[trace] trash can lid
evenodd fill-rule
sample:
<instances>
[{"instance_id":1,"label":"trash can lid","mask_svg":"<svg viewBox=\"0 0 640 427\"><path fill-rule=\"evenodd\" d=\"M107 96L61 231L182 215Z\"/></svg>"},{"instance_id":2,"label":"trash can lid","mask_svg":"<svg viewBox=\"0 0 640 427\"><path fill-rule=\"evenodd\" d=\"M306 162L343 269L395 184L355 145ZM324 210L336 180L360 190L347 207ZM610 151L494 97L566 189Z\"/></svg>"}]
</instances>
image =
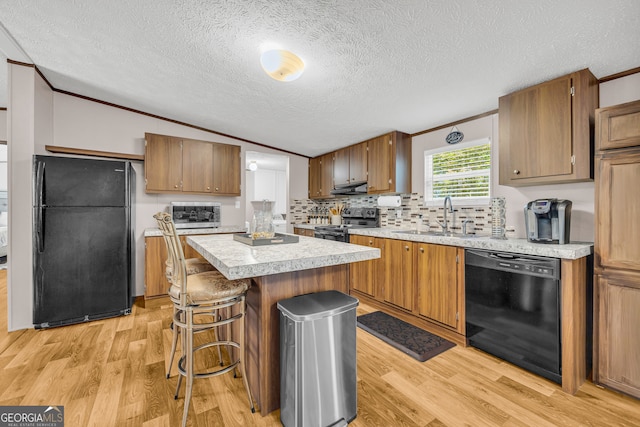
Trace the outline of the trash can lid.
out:
<instances>
[{"instance_id":1,"label":"trash can lid","mask_svg":"<svg viewBox=\"0 0 640 427\"><path fill-rule=\"evenodd\" d=\"M356 307L360 303L357 299L341 292L332 290L302 295L279 301L277 304L278 309L286 316L295 321L301 321L314 320L337 315Z\"/></svg>"}]
</instances>

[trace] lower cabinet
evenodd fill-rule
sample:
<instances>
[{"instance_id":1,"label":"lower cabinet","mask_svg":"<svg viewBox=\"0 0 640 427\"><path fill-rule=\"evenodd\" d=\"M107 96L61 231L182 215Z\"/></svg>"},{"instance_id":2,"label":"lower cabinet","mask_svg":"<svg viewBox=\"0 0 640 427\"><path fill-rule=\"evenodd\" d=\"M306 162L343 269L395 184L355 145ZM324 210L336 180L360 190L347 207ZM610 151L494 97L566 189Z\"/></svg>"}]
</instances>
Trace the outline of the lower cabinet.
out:
<instances>
[{"instance_id":1,"label":"lower cabinet","mask_svg":"<svg viewBox=\"0 0 640 427\"><path fill-rule=\"evenodd\" d=\"M381 258L372 260L362 261L350 264L350 287L362 293L374 298L381 298L382 290L382 286L384 285L385 263L386 256L385 243L388 239L383 239L366 236L355 235L351 235L349 243L372 247L379 248L381 252Z\"/></svg>"},{"instance_id":2,"label":"lower cabinet","mask_svg":"<svg viewBox=\"0 0 640 427\"><path fill-rule=\"evenodd\" d=\"M595 325L595 341L594 381L630 395L640 398L640 332L640 274L619 272L615 273L602 273L596 276Z\"/></svg>"},{"instance_id":3,"label":"lower cabinet","mask_svg":"<svg viewBox=\"0 0 640 427\"><path fill-rule=\"evenodd\" d=\"M294 234L299 235L311 237L314 237L314 230L312 229L303 228L299 227L294 227L293 232L294 230Z\"/></svg>"},{"instance_id":4,"label":"lower cabinet","mask_svg":"<svg viewBox=\"0 0 640 427\"><path fill-rule=\"evenodd\" d=\"M165 276L165 263L168 257L166 245L162 236L154 236L150 237L145 237L145 290L144 295L145 299L167 295L169 284ZM184 252L185 258L201 257L199 253L186 243L186 236L179 236L182 246Z\"/></svg>"},{"instance_id":5,"label":"lower cabinet","mask_svg":"<svg viewBox=\"0 0 640 427\"><path fill-rule=\"evenodd\" d=\"M460 257L458 253L460 248L449 246L417 243L416 258L416 285L418 294L416 308L419 315L453 328L458 328L462 292L460 288L461 281L459 265Z\"/></svg>"},{"instance_id":6,"label":"lower cabinet","mask_svg":"<svg viewBox=\"0 0 640 427\"><path fill-rule=\"evenodd\" d=\"M433 325L433 332L438 333L446 338L464 342L464 289L463 285L464 269L463 257L465 249L457 247L355 235L350 235L350 243L381 248L381 259L350 264L350 290L355 295L363 297L364 301L418 326L428 329Z\"/></svg>"},{"instance_id":7,"label":"lower cabinet","mask_svg":"<svg viewBox=\"0 0 640 427\"><path fill-rule=\"evenodd\" d=\"M387 239L380 239L385 240L384 244L386 248L384 263L384 274L377 276L384 279L383 288L383 298L385 302L390 303L407 310L413 311L414 303L414 243L406 241Z\"/></svg>"}]
</instances>

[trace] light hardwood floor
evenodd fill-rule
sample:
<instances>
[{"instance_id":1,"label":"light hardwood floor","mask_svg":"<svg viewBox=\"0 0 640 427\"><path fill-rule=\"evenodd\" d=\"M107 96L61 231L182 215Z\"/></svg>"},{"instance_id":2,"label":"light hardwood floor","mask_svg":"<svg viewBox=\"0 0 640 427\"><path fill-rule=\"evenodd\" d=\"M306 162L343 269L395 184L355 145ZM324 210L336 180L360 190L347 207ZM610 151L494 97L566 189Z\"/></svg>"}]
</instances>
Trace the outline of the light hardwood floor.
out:
<instances>
[{"instance_id":1,"label":"light hardwood floor","mask_svg":"<svg viewBox=\"0 0 640 427\"><path fill-rule=\"evenodd\" d=\"M133 315L42 331L28 330L8 333L6 321L6 271L0 271L0 405L64 405L66 426L177 426L182 412L183 392L177 401L173 399L176 376L166 380L165 371L170 345L170 303L165 299L134 305ZM587 381L575 396L567 395L555 384L472 348L455 347L422 364L358 329L358 415L352 426L611 426L640 426L640 404L638 400L599 388ZM189 424L195 426L280 426L278 410L265 417L249 412L241 380L228 375L195 381ZM370 311L370 307L360 305L359 314Z\"/></svg>"}]
</instances>

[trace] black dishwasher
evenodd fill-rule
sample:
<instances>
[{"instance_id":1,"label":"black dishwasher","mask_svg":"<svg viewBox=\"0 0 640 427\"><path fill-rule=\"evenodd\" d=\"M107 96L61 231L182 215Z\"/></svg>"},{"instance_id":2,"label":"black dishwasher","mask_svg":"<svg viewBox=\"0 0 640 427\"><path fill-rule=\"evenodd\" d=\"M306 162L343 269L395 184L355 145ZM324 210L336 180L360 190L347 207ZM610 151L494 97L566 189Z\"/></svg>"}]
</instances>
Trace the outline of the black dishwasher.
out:
<instances>
[{"instance_id":1,"label":"black dishwasher","mask_svg":"<svg viewBox=\"0 0 640 427\"><path fill-rule=\"evenodd\" d=\"M480 250L465 250L465 298L466 334L469 344L557 383L561 383L561 333L560 310L560 259Z\"/></svg>"}]
</instances>

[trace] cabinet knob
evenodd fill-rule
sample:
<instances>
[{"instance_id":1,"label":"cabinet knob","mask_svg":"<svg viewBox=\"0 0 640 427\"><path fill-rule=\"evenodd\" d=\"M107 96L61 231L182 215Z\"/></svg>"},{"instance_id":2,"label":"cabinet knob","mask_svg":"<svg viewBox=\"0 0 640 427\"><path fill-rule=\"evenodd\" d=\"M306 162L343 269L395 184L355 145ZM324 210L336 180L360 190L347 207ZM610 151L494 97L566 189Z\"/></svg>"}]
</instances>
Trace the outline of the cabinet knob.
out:
<instances>
[{"instance_id":1,"label":"cabinet knob","mask_svg":"<svg viewBox=\"0 0 640 427\"><path fill-rule=\"evenodd\" d=\"M210 190L210 187L208 185L207 190Z\"/></svg>"},{"instance_id":2,"label":"cabinet knob","mask_svg":"<svg viewBox=\"0 0 640 427\"><path fill-rule=\"evenodd\" d=\"M219 191L219 188L217 187L216 186L215 191Z\"/></svg>"},{"instance_id":3,"label":"cabinet knob","mask_svg":"<svg viewBox=\"0 0 640 427\"><path fill-rule=\"evenodd\" d=\"M419 250L421 253L424 253L424 248L420 247Z\"/></svg>"},{"instance_id":4,"label":"cabinet knob","mask_svg":"<svg viewBox=\"0 0 640 427\"><path fill-rule=\"evenodd\" d=\"M405 250L408 251L409 251L409 246L407 246L409 245L405 246Z\"/></svg>"},{"instance_id":5,"label":"cabinet knob","mask_svg":"<svg viewBox=\"0 0 640 427\"><path fill-rule=\"evenodd\" d=\"M515 168L513 172L515 175L519 175L520 173L520 171L516 169Z\"/></svg>"},{"instance_id":6,"label":"cabinet knob","mask_svg":"<svg viewBox=\"0 0 640 427\"><path fill-rule=\"evenodd\" d=\"M371 239L369 242L370 247L371 246L373 245L373 241Z\"/></svg>"},{"instance_id":7,"label":"cabinet knob","mask_svg":"<svg viewBox=\"0 0 640 427\"><path fill-rule=\"evenodd\" d=\"M178 184L176 184L175 183L174 188L178 188Z\"/></svg>"}]
</instances>

